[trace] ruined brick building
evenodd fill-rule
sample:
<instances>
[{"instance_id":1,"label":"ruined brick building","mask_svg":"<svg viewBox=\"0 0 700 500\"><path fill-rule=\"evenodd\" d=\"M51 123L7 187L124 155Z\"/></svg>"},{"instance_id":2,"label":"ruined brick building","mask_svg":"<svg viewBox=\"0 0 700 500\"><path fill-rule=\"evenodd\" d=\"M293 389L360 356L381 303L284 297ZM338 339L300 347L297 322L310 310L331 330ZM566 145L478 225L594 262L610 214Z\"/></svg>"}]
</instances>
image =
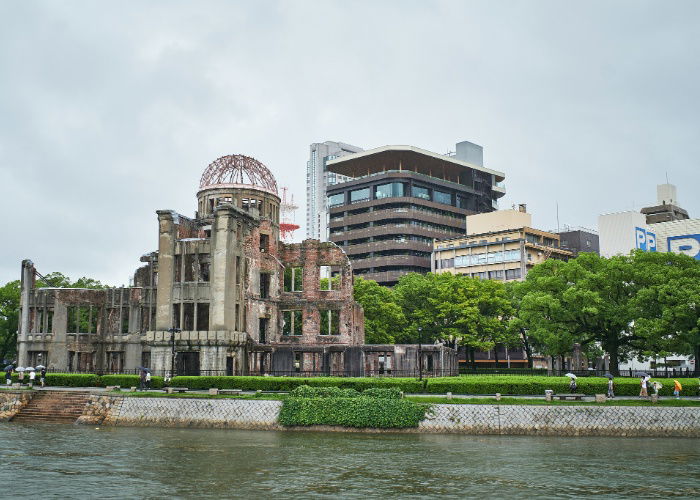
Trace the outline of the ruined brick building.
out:
<instances>
[{"instance_id":1,"label":"ruined brick building","mask_svg":"<svg viewBox=\"0 0 700 500\"><path fill-rule=\"evenodd\" d=\"M265 374L341 374L408 373L416 370L419 358L425 370L451 374L457 366L453 350L440 346L373 346L364 345L364 321L362 307L353 300L352 266L342 249L333 243L308 240L296 245L280 241L280 203L275 178L262 163L240 154L220 158L208 166L200 181L197 210L193 219L168 210L157 210L159 234L158 250L141 256L142 266L135 271L133 286L126 288L86 289L36 288L37 271L29 259L22 262L22 291L18 348L20 365L44 364L54 371L107 372L130 372L147 365L157 374Z\"/></svg>"}]
</instances>

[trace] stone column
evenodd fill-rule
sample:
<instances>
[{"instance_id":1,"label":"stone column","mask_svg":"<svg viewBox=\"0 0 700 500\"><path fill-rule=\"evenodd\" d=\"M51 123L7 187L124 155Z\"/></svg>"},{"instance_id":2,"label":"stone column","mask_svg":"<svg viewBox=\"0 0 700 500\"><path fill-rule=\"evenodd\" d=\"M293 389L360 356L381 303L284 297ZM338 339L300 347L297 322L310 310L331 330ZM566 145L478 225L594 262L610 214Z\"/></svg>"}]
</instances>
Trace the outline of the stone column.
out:
<instances>
[{"instance_id":1,"label":"stone column","mask_svg":"<svg viewBox=\"0 0 700 500\"><path fill-rule=\"evenodd\" d=\"M239 265L243 265L243 257L237 251L240 247L236 239L237 220L232 208L225 206L219 206L215 213L215 219L212 226L211 250L210 285L211 294L210 311L210 330L217 331L233 331L235 326L235 305L239 299L236 288L236 273L241 272L236 267L236 255L240 256Z\"/></svg>"},{"instance_id":2,"label":"stone column","mask_svg":"<svg viewBox=\"0 0 700 500\"><path fill-rule=\"evenodd\" d=\"M21 366L28 364L27 343L27 335L29 331L30 294L34 286L35 278L34 273L35 269L31 260L22 260L20 301L20 314L17 340L18 364Z\"/></svg>"},{"instance_id":3,"label":"stone column","mask_svg":"<svg viewBox=\"0 0 700 500\"><path fill-rule=\"evenodd\" d=\"M156 309L156 321L155 330L162 331L166 331L172 327L172 291L174 275L174 256L176 237L176 227L174 221L174 212L167 210L157 211L159 223L158 277Z\"/></svg>"}]
</instances>

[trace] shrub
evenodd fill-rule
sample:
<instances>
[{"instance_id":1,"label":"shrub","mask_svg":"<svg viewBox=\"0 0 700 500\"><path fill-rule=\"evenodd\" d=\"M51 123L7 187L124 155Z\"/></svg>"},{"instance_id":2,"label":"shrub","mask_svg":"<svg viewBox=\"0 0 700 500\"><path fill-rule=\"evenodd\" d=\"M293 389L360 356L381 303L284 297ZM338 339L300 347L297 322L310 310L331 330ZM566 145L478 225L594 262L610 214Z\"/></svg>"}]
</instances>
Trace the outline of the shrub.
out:
<instances>
[{"instance_id":1,"label":"shrub","mask_svg":"<svg viewBox=\"0 0 700 500\"><path fill-rule=\"evenodd\" d=\"M299 377L234 376L216 377L210 377L206 376L194 377L177 376L172 379L171 385L185 387L192 389L207 389L213 387L221 389L231 389L277 391L290 391L303 385L314 387L337 387L343 389L353 389L359 392L371 388L395 388L400 391L411 393L422 392L425 383L412 378L375 378L313 377L309 378Z\"/></svg>"},{"instance_id":2,"label":"shrub","mask_svg":"<svg viewBox=\"0 0 700 500\"><path fill-rule=\"evenodd\" d=\"M93 374L54 373L47 373L46 378L46 384L49 386L83 387L100 387L100 376ZM39 383L39 378L38 376L35 385ZM25 382L26 384L27 378L25 374Z\"/></svg>"},{"instance_id":3,"label":"shrub","mask_svg":"<svg viewBox=\"0 0 700 500\"><path fill-rule=\"evenodd\" d=\"M362 396L375 398L382 399L401 399L402 395L400 390L395 388L369 388L371 389L366 389L362 392Z\"/></svg>"},{"instance_id":4,"label":"shrub","mask_svg":"<svg viewBox=\"0 0 700 500\"><path fill-rule=\"evenodd\" d=\"M420 404L403 399L381 399L373 397L361 396L352 398L288 398L284 401L279 418L279 424L286 426L299 426L322 425L341 426L361 428L404 428L417 427L420 421L424 418L429 405Z\"/></svg>"},{"instance_id":5,"label":"shrub","mask_svg":"<svg viewBox=\"0 0 700 500\"><path fill-rule=\"evenodd\" d=\"M542 395L546 389L552 389L556 393L569 393L569 379L565 377L513 376L466 376L464 377L450 377L430 379L426 387L426 392L434 394L442 394L449 392L456 394L493 394L497 393L513 395ZM577 378L577 392L589 395L598 394L606 394L608 379L600 377ZM615 394L619 396L639 396L640 388L639 378L615 378ZM682 394L687 395L694 395L698 393L698 379L678 379L684 387ZM668 396L673 394L673 379L658 379L664 387L659 391L659 395Z\"/></svg>"},{"instance_id":6,"label":"shrub","mask_svg":"<svg viewBox=\"0 0 700 500\"><path fill-rule=\"evenodd\" d=\"M311 387L307 385L303 385L294 389L290 393L290 397L315 398L344 397L348 398L359 397L360 393L353 389L343 389L336 387Z\"/></svg>"}]
</instances>

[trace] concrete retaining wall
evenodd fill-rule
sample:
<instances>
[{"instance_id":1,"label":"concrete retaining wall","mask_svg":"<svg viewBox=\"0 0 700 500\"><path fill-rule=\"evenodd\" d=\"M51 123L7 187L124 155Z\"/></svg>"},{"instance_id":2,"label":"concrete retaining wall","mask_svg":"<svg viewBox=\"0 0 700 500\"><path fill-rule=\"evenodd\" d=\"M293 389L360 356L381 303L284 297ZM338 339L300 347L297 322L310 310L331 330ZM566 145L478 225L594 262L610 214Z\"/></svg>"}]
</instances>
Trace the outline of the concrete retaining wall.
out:
<instances>
[{"instance_id":1,"label":"concrete retaining wall","mask_svg":"<svg viewBox=\"0 0 700 500\"><path fill-rule=\"evenodd\" d=\"M598 436L700 437L700 408L682 407L626 407L478 405L434 404L432 411L417 429L408 429L403 431L414 432L516 435ZM277 422L282 401L259 400L167 398L151 398L93 395L78 423L130 426L200 427L258 429L281 429Z\"/></svg>"},{"instance_id":2,"label":"concrete retaining wall","mask_svg":"<svg viewBox=\"0 0 700 500\"><path fill-rule=\"evenodd\" d=\"M477 434L583 436L597 436L700 437L700 408L682 407L645 407L547 406L485 405L467 405L437 404L432 406L433 412L419 426L420 431Z\"/></svg>"},{"instance_id":3,"label":"concrete retaining wall","mask_svg":"<svg viewBox=\"0 0 700 500\"><path fill-rule=\"evenodd\" d=\"M14 417L16 413L28 403L31 399L32 393L28 391L4 391L0 391L0 421L7 421Z\"/></svg>"}]
</instances>

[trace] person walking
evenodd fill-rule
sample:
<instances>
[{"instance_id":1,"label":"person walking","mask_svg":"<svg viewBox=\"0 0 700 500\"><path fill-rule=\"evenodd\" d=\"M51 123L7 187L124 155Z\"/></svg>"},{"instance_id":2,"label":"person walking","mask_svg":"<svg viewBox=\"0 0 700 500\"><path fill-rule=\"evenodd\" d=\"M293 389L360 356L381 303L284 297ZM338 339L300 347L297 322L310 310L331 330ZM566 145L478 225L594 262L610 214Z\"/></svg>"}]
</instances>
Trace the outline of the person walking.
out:
<instances>
[{"instance_id":1,"label":"person walking","mask_svg":"<svg viewBox=\"0 0 700 500\"><path fill-rule=\"evenodd\" d=\"M141 369L140 372L140 383L139 390L143 391L145 390L146 382L146 374L145 370Z\"/></svg>"},{"instance_id":2,"label":"person walking","mask_svg":"<svg viewBox=\"0 0 700 500\"><path fill-rule=\"evenodd\" d=\"M20 388L23 384L24 380L24 371L22 370L21 369L18 373L18 379L20 386Z\"/></svg>"},{"instance_id":3,"label":"person walking","mask_svg":"<svg viewBox=\"0 0 700 500\"><path fill-rule=\"evenodd\" d=\"M641 386L640 393L640 397L648 397L647 384L646 378L645 376L641 376L640 384Z\"/></svg>"},{"instance_id":4,"label":"person walking","mask_svg":"<svg viewBox=\"0 0 700 500\"><path fill-rule=\"evenodd\" d=\"M654 391L654 395L657 396L658 396L659 392L659 390L663 387L662 384L657 381L653 381L651 385Z\"/></svg>"},{"instance_id":5,"label":"person walking","mask_svg":"<svg viewBox=\"0 0 700 500\"><path fill-rule=\"evenodd\" d=\"M569 387L570 389L570 393L575 393L577 389L577 386L576 379L572 377L571 379L570 377L570 383Z\"/></svg>"},{"instance_id":6,"label":"person walking","mask_svg":"<svg viewBox=\"0 0 700 500\"><path fill-rule=\"evenodd\" d=\"M29 374L29 387L30 389L34 387L33 386L35 379L36 375L36 371L35 370L31 370Z\"/></svg>"},{"instance_id":7,"label":"person walking","mask_svg":"<svg viewBox=\"0 0 700 500\"><path fill-rule=\"evenodd\" d=\"M614 399L614 383L613 378L609 378L608 381L607 397L611 399Z\"/></svg>"},{"instance_id":8,"label":"person walking","mask_svg":"<svg viewBox=\"0 0 700 500\"><path fill-rule=\"evenodd\" d=\"M673 392L676 399L680 399L680 392L682 391L682 387L681 383L677 380L674 379L674 390Z\"/></svg>"},{"instance_id":9,"label":"person walking","mask_svg":"<svg viewBox=\"0 0 700 500\"><path fill-rule=\"evenodd\" d=\"M151 375L150 371L146 371L145 382L146 390L150 390L151 386Z\"/></svg>"},{"instance_id":10,"label":"person walking","mask_svg":"<svg viewBox=\"0 0 700 500\"><path fill-rule=\"evenodd\" d=\"M12 372L13 370L11 366L8 366L5 372L6 384L6 385L10 386L12 383Z\"/></svg>"},{"instance_id":11,"label":"person walking","mask_svg":"<svg viewBox=\"0 0 700 500\"><path fill-rule=\"evenodd\" d=\"M42 389L44 386L45 388L45 384L46 372L47 372L46 367L42 367L40 373L40 381Z\"/></svg>"}]
</instances>

